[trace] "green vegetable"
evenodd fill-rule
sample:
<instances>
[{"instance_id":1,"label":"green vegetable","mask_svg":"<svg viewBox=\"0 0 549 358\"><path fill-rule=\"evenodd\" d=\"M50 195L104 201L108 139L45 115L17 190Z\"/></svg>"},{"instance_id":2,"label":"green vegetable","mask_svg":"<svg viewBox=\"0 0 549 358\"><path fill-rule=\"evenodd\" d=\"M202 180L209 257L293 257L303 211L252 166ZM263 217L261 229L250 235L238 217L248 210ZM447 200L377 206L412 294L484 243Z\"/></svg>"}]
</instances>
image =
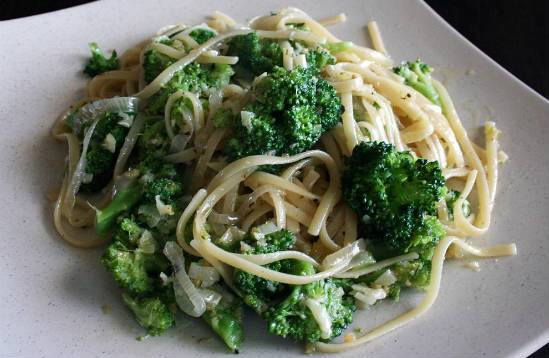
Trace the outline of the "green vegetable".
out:
<instances>
[{"instance_id":1,"label":"green vegetable","mask_svg":"<svg viewBox=\"0 0 549 358\"><path fill-rule=\"evenodd\" d=\"M81 184L80 189L81 192L96 192L106 186L112 178L112 173L121 147L128 132L128 128L117 123L123 119L120 113L106 112L99 120L91 137L88 149L86 153L86 164L83 173L91 178L87 181ZM113 148L109 148L106 144L107 140L107 135L109 140L113 141ZM84 135L84 130L80 130L80 133L76 133L81 139ZM126 115L133 116L133 114L124 114ZM88 126L84 126L84 129Z\"/></svg>"},{"instance_id":2,"label":"green vegetable","mask_svg":"<svg viewBox=\"0 0 549 358\"><path fill-rule=\"evenodd\" d=\"M369 248L377 259L400 255L407 252L417 252L425 267L429 266L434 248L445 232L435 215L437 203L445 196L444 178L437 162L429 162L423 159L417 159L409 152L398 152L393 145L380 142L364 142L356 146L348 162L342 178L343 196L348 205L356 211L361 221L361 232L372 241ZM426 286L417 279L418 286Z\"/></svg>"},{"instance_id":3,"label":"green vegetable","mask_svg":"<svg viewBox=\"0 0 549 358\"><path fill-rule=\"evenodd\" d=\"M97 233L100 235L104 235L111 229L119 215L129 210L141 199L142 189L140 185L136 183L133 183L126 188L118 192L108 206L103 209L96 212L95 228Z\"/></svg>"},{"instance_id":4,"label":"green vegetable","mask_svg":"<svg viewBox=\"0 0 549 358\"><path fill-rule=\"evenodd\" d=\"M140 226L133 217L125 217L120 220L113 233L112 241L119 241L127 247L138 246L138 240L145 229Z\"/></svg>"},{"instance_id":5,"label":"green vegetable","mask_svg":"<svg viewBox=\"0 0 549 358\"><path fill-rule=\"evenodd\" d=\"M186 66L182 69L176 72L170 80L156 93L150 99L146 111L150 114L156 114L163 115L166 102L170 95L178 91L188 91L196 93L200 93L212 87L219 88L229 83L230 78L234 73L230 65L222 64L216 64L208 66L193 63ZM158 61L158 69L162 68L159 73L158 70L149 69L150 77L155 78L163 69L163 64Z\"/></svg>"},{"instance_id":6,"label":"green vegetable","mask_svg":"<svg viewBox=\"0 0 549 358\"><path fill-rule=\"evenodd\" d=\"M239 69L249 72L256 76L266 72L271 72L275 66L282 66L282 50L277 41L266 39L260 39L256 31L251 33L234 37L230 42L227 54L230 56L239 56L239 61L237 65Z\"/></svg>"},{"instance_id":7,"label":"green vegetable","mask_svg":"<svg viewBox=\"0 0 549 358\"><path fill-rule=\"evenodd\" d=\"M174 324L175 320L174 315L160 299L156 297L151 298L147 297L143 298L133 297L125 292L122 296L124 301L126 304L134 314L138 322L143 328L147 329L149 335L154 336L160 335Z\"/></svg>"},{"instance_id":8,"label":"green vegetable","mask_svg":"<svg viewBox=\"0 0 549 358\"><path fill-rule=\"evenodd\" d=\"M318 47L313 50L308 51L306 55L307 67L312 67L317 71L317 75L328 64L332 65L336 63L336 59L331 55L329 51L321 47Z\"/></svg>"},{"instance_id":9,"label":"green vegetable","mask_svg":"<svg viewBox=\"0 0 549 358\"><path fill-rule=\"evenodd\" d=\"M241 302L232 295L225 291L222 291L223 297L219 303L212 307L208 307L202 317L220 337L231 351L237 353L244 339L244 333L242 325L243 309Z\"/></svg>"},{"instance_id":10,"label":"green vegetable","mask_svg":"<svg viewBox=\"0 0 549 358\"><path fill-rule=\"evenodd\" d=\"M211 38L215 36L214 32L208 29L200 28L196 28L198 29L192 30L189 34L189 36L193 38L198 44L202 44L204 43Z\"/></svg>"},{"instance_id":11,"label":"green vegetable","mask_svg":"<svg viewBox=\"0 0 549 358\"><path fill-rule=\"evenodd\" d=\"M413 88L422 94L433 103L439 106L441 106L439 95L435 88L433 87L430 74L433 70L433 68L418 59L414 62L404 62L399 66L392 68L394 72L405 79L405 84Z\"/></svg>"},{"instance_id":12,"label":"green vegetable","mask_svg":"<svg viewBox=\"0 0 549 358\"><path fill-rule=\"evenodd\" d=\"M84 68L83 72L89 76L92 77L105 72L115 70L119 68L119 61L115 50L112 51L110 58L107 58L95 42L89 44L91 52L91 57L88 61Z\"/></svg>"},{"instance_id":13,"label":"green vegetable","mask_svg":"<svg viewBox=\"0 0 549 358\"><path fill-rule=\"evenodd\" d=\"M231 110L223 108L219 108L214 114L212 117L212 120L214 127L219 128L228 128L234 126L235 116Z\"/></svg>"},{"instance_id":14,"label":"green vegetable","mask_svg":"<svg viewBox=\"0 0 549 358\"><path fill-rule=\"evenodd\" d=\"M336 53L344 51L349 49L353 47L353 43L351 42L338 42L334 43L329 43L323 46L331 53Z\"/></svg>"},{"instance_id":15,"label":"green vegetable","mask_svg":"<svg viewBox=\"0 0 549 358\"><path fill-rule=\"evenodd\" d=\"M327 279L304 285L293 286L290 295L280 303L270 308L264 315L270 332L285 337L289 337L297 341L314 342L321 340L328 341L340 335L345 328L352 322L352 315L356 309L353 298L345 296L345 291L331 280ZM306 300L313 300L320 304L327 313L331 324L329 336L324 336L312 313L306 304ZM292 273L302 275L311 275L315 273L314 267L310 263L299 262L294 265Z\"/></svg>"},{"instance_id":16,"label":"green vegetable","mask_svg":"<svg viewBox=\"0 0 549 358\"><path fill-rule=\"evenodd\" d=\"M152 293L156 287L155 278L161 272L167 269L169 265L166 258L160 253L146 254L134 246L125 245L123 242L115 240L108 245L105 253L102 258L102 262L107 269L112 273L114 278L119 285L131 293L138 295Z\"/></svg>"},{"instance_id":17,"label":"green vegetable","mask_svg":"<svg viewBox=\"0 0 549 358\"><path fill-rule=\"evenodd\" d=\"M445 198L447 208L450 221L451 220L453 220L454 214L454 205L457 199L459 198L460 192L455 190L449 190L446 195ZM465 199L462 206L462 211L464 216L467 217L471 214L471 209L469 201Z\"/></svg>"},{"instance_id":18,"label":"green vegetable","mask_svg":"<svg viewBox=\"0 0 549 358\"><path fill-rule=\"evenodd\" d=\"M162 71L170 65L176 61L172 58L159 52L155 49L150 49L145 52L143 59L143 73L145 82L148 83L152 82Z\"/></svg>"},{"instance_id":19,"label":"green vegetable","mask_svg":"<svg viewBox=\"0 0 549 358\"><path fill-rule=\"evenodd\" d=\"M151 180L144 184L144 194L146 198L152 201L155 201L156 196L160 196L160 200L166 201L170 200L174 197L179 196L182 192L182 187L181 183L168 178L161 177L157 179Z\"/></svg>"},{"instance_id":20,"label":"green vegetable","mask_svg":"<svg viewBox=\"0 0 549 358\"><path fill-rule=\"evenodd\" d=\"M248 116L236 121L233 138L229 142L229 152L232 158L236 159L246 156L266 153L272 151L277 155L290 154L296 154L310 149L317 141L323 132L333 127L339 120L341 109L340 100L332 86L322 79L317 77L315 68L297 68L291 71L287 71L277 66L274 71L260 81L253 90L252 96L255 100L244 107L242 112Z\"/></svg>"},{"instance_id":21,"label":"green vegetable","mask_svg":"<svg viewBox=\"0 0 549 358\"><path fill-rule=\"evenodd\" d=\"M165 69L177 60L161 53L155 49L149 49L144 53L143 62L143 69L144 79L146 83L150 83ZM206 29L199 28L190 32L189 36L193 38L199 45L205 42L216 35L213 31ZM165 39L160 43L171 46L174 40L169 39Z\"/></svg>"},{"instance_id":22,"label":"green vegetable","mask_svg":"<svg viewBox=\"0 0 549 358\"><path fill-rule=\"evenodd\" d=\"M267 309L267 304L276 299L281 297L287 290L287 285L259 277L237 269L233 273L234 279L234 284L242 294L242 298L245 303L259 313L263 313ZM265 235L263 239L258 232L258 228L254 227L242 240L250 247L250 251L244 251L241 253L252 254L262 254L271 253L279 251L289 250L295 243L295 236L290 232L284 229ZM270 269L283 272L288 272L292 264L291 260L280 260L264 266Z\"/></svg>"}]
</instances>

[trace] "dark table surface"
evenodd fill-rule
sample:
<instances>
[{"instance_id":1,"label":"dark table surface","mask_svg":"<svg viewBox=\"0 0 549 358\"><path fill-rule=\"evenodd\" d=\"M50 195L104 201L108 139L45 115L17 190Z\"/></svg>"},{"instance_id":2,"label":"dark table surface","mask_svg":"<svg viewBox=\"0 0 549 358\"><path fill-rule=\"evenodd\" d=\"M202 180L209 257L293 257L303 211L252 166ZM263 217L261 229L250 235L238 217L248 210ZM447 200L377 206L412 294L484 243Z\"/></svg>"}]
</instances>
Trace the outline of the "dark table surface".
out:
<instances>
[{"instance_id":1,"label":"dark table surface","mask_svg":"<svg viewBox=\"0 0 549 358\"><path fill-rule=\"evenodd\" d=\"M508 0L504 1L482 0L425 0L428 4L458 31L489 56L543 96L549 99L549 0ZM40 1L18 0L1 0L0 5L0 20L5 20L42 13L90 2L89 0L58 0ZM535 353L529 358L542 358L549 357L549 344Z\"/></svg>"}]
</instances>

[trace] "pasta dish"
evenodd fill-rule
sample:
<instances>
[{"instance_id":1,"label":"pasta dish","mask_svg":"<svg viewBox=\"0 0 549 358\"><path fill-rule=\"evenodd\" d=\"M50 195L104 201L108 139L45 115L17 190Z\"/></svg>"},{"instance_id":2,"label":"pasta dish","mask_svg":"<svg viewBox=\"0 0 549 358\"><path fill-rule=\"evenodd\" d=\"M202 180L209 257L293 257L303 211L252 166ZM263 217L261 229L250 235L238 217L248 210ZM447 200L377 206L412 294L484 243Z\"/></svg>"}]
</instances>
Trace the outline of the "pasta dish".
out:
<instances>
[{"instance_id":1,"label":"pasta dish","mask_svg":"<svg viewBox=\"0 0 549 358\"><path fill-rule=\"evenodd\" d=\"M499 131L493 121L484 123L484 145L472 143L444 86L430 75L433 69L421 60L394 63L387 51L376 22L368 23L372 49L336 38L326 27L345 21L343 14L317 21L297 8L286 8L241 24L217 10L205 23L192 26L178 24L161 28L157 34L118 56L115 50L109 57L92 42L92 55L83 71L90 76L86 98L72 106L55 121L53 136L69 144L63 183L56 196L53 217L58 234L70 244L84 248L105 246L102 262L121 289L122 299L149 337L159 335L174 325L177 312L203 319L232 352L244 348L243 315L259 314L270 333L306 344L307 351L336 352L361 345L402 326L429 310L437 298L445 258L466 259L516 255L515 244L476 248L469 241L487 233L496 196L499 167L508 158L498 145ZM356 310L376 309L376 303L386 299L398 300L403 290L424 290L423 299L417 306L371 330L350 329Z\"/></svg>"}]
</instances>

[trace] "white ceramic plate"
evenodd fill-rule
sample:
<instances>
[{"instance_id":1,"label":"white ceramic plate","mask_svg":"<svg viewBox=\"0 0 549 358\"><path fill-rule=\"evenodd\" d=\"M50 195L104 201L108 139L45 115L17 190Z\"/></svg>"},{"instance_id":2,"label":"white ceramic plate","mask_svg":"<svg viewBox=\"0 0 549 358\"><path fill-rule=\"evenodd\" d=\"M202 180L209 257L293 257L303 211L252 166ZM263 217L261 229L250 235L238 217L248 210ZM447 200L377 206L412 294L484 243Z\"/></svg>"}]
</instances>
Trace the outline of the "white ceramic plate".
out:
<instances>
[{"instance_id":1,"label":"white ceramic plate","mask_svg":"<svg viewBox=\"0 0 549 358\"><path fill-rule=\"evenodd\" d=\"M505 357L526 356L549 341L548 227L549 217L549 103L476 49L422 3L414 1L341 0L328 2L298 1L225 1L217 0L145 1L126 0L93 3L48 14L0 23L0 117L2 126L0 130L0 303L0 357L58 357L139 356L143 357L226 356L226 350L201 321L181 319L176 327L164 336L141 342L134 340L142 331L122 304L115 284L99 263L100 251L84 251L70 247L57 238L51 223L51 208L44 195L61 183L64 147L50 139L49 130L55 116L82 95L85 81L80 72L88 52L87 43L94 40L108 48L124 49L149 36L164 25L180 21L191 23L202 21L205 16L217 8L242 20L292 4L319 18L345 11L350 21L332 28L338 37L360 43L367 42L363 25L372 18L378 21L388 49L395 60L422 58L436 67L438 77L444 78L466 125L477 133L480 123L488 119L494 119L503 132L502 147L511 156L501 173L493 225L484 242L517 242L519 257L483 262L479 274L465 269L458 263L449 263L445 270L441 293L434 307L421 319L370 344L348 352L343 356L408 357ZM301 346L267 335L263 325L250 314L247 319L247 339L241 351L245 356L266 357L283 357L302 352ZM386 303L358 316L355 321L362 326L370 326L381 319L411 307L419 297L409 294L398 304ZM110 314L101 313L104 303L113 306Z\"/></svg>"}]
</instances>

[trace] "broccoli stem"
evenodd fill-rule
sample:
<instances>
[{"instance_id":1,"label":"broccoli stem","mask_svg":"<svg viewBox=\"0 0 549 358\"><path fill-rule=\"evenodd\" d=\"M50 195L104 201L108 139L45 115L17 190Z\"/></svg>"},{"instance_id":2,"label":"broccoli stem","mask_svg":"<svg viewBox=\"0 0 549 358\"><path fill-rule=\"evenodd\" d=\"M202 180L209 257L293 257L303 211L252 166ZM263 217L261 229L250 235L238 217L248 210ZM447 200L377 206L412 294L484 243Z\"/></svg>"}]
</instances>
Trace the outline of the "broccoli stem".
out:
<instances>
[{"instance_id":1,"label":"broccoli stem","mask_svg":"<svg viewBox=\"0 0 549 358\"><path fill-rule=\"evenodd\" d=\"M96 220L95 227L97 234L102 235L106 234L111 229L115 222L117 217L123 212L128 210L136 204L140 199L142 195L142 188L138 183L134 182L124 189L117 193L108 206L103 209L96 212Z\"/></svg>"}]
</instances>

